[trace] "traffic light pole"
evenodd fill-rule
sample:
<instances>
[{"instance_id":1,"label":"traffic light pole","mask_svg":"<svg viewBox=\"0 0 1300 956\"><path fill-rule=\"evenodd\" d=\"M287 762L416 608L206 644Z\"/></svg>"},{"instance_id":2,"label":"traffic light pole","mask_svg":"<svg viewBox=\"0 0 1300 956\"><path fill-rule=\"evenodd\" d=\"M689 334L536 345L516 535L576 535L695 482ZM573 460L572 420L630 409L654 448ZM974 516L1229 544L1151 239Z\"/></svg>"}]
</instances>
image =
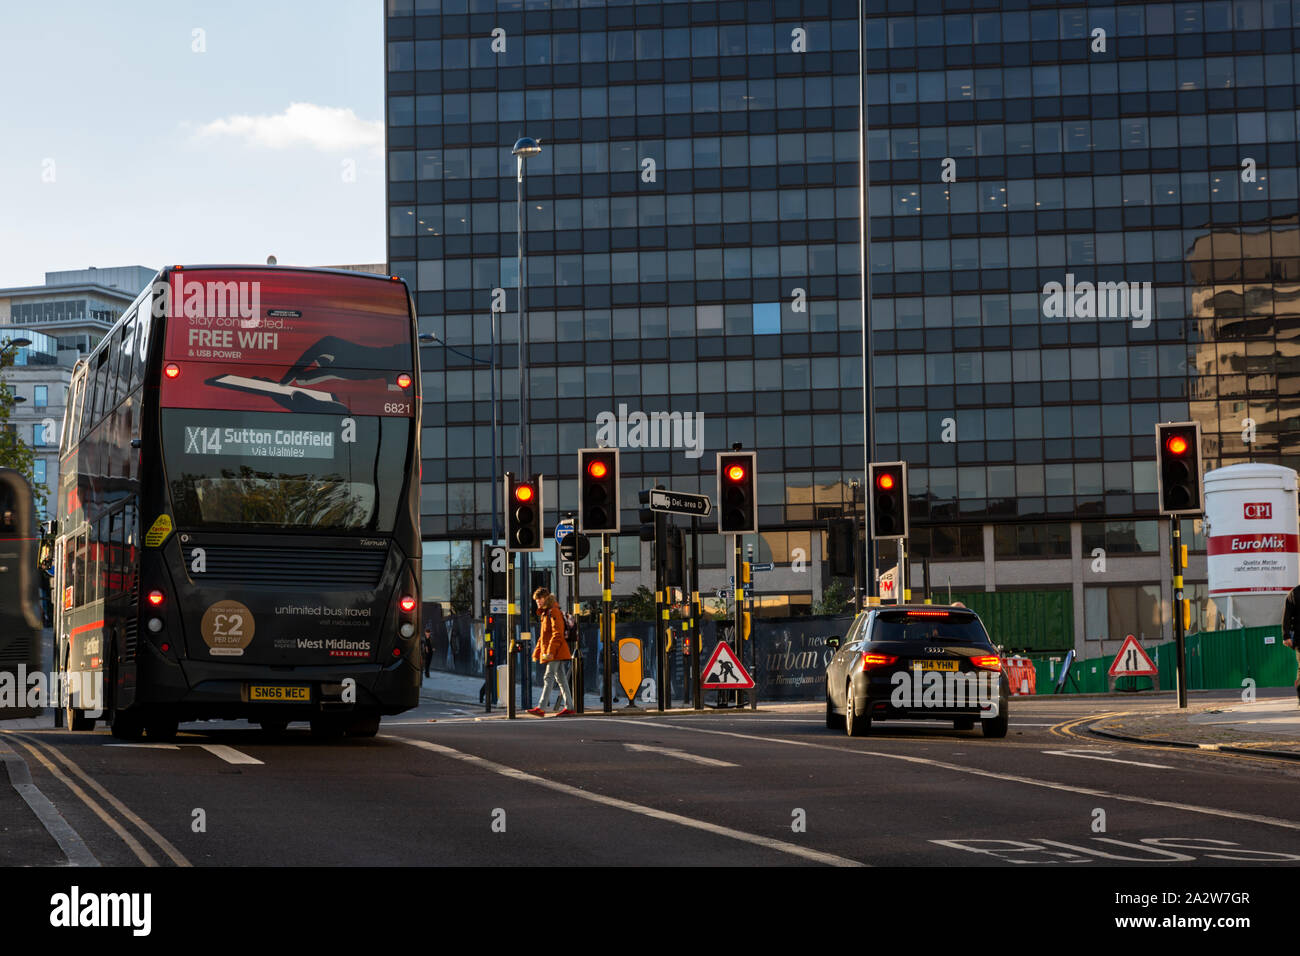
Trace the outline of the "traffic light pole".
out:
<instances>
[{"instance_id":1,"label":"traffic light pole","mask_svg":"<svg viewBox=\"0 0 1300 956\"><path fill-rule=\"evenodd\" d=\"M907 603L906 598L906 539L901 536L898 540L898 567L896 579L896 603L900 606Z\"/></svg>"},{"instance_id":2,"label":"traffic light pole","mask_svg":"<svg viewBox=\"0 0 1300 956\"><path fill-rule=\"evenodd\" d=\"M744 660L743 612L744 607L745 585L743 578L743 560L742 537L739 533L733 536L734 548L735 613L734 633L735 649L738 659ZM736 705L739 709L742 705L741 691L736 690Z\"/></svg>"},{"instance_id":3,"label":"traffic light pole","mask_svg":"<svg viewBox=\"0 0 1300 956\"><path fill-rule=\"evenodd\" d=\"M690 587L692 624L691 629L690 660L689 664L693 693L693 705L695 710L702 710L703 706L700 676L700 649L702 624L699 588L699 553L698 549L699 539L699 520L692 517L692 547Z\"/></svg>"},{"instance_id":4,"label":"traffic light pole","mask_svg":"<svg viewBox=\"0 0 1300 956\"><path fill-rule=\"evenodd\" d=\"M666 518L656 515L655 525L656 531L654 546L655 552L655 627L657 667L659 680L656 693L658 710L663 713L666 707L665 700L669 687L666 670L667 655L666 648L666 622L667 614L665 588L665 557L667 549L667 541Z\"/></svg>"},{"instance_id":5,"label":"traffic light pole","mask_svg":"<svg viewBox=\"0 0 1300 956\"><path fill-rule=\"evenodd\" d=\"M1176 674L1178 705L1179 709L1187 709L1187 682L1185 650L1185 634L1183 610L1184 590L1181 550L1181 516L1171 515L1171 531L1174 601L1174 630L1176 650Z\"/></svg>"},{"instance_id":6,"label":"traffic light pole","mask_svg":"<svg viewBox=\"0 0 1300 956\"><path fill-rule=\"evenodd\" d=\"M516 610L511 580L514 567L514 554L508 552L506 568L507 584L507 610L505 631L507 643L507 713L508 719L516 719L516 655L518 651L518 643L515 636L514 625Z\"/></svg>"},{"instance_id":7,"label":"traffic light pole","mask_svg":"<svg viewBox=\"0 0 1300 956\"><path fill-rule=\"evenodd\" d=\"M602 602L600 620L600 628L602 645L604 698L602 711L607 714L612 713L613 694L612 689L612 654L613 629L610 615L612 595L612 583L609 579L610 545L608 534L602 534L599 582L602 590Z\"/></svg>"}]
</instances>

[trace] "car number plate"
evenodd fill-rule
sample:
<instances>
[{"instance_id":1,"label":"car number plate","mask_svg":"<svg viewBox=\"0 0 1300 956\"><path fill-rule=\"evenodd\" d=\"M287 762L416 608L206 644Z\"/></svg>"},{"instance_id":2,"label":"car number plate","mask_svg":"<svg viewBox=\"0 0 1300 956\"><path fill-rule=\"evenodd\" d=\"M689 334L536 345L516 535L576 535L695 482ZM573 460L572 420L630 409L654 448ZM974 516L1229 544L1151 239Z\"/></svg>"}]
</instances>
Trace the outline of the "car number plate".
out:
<instances>
[{"instance_id":1,"label":"car number plate","mask_svg":"<svg viewBox=\"0 0 1300 956\"><path fill-rule=\"evenodd\" d=\"M955 660L916 660L912 662L912 669L925 671L929 670L936 671L950 671L955 672L959 670L959 662Z\"/></svg>"},{"instance_id":2,"label":"car number plate","mask_svg":"<svg viewBox=\"0 0 1300 956\"><path fill-rule=\"evenodd\" d=\"M310 686L304 685L250 685L249 701L266 702L311 702Z\"/></svg>"}]
</instances>

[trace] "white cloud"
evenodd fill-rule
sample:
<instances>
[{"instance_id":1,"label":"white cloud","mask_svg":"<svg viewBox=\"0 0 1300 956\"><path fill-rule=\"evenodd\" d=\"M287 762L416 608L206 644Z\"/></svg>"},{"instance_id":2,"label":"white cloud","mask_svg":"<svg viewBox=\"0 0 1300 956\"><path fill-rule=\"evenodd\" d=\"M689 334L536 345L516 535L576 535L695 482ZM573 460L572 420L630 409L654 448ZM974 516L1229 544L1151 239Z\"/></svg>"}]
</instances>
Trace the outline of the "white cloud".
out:
<instances>
[{"instance_id":1,"label":"white cloud","mask_svg":"<svg viewBox=\"0 0 1300 956\"><path fill-rule=\"evenodd\" d=\"M199 137L226 136L244 140L248 144L274 149L285 149L304 146L327 152L366 149L380 150L384 141L384 127L382 121L366 121L359 118L351 108L327 107L309 103L292 103L282 114L257 116L237 115L212 121L199 128Z\"/></svg>"}]
</instances>

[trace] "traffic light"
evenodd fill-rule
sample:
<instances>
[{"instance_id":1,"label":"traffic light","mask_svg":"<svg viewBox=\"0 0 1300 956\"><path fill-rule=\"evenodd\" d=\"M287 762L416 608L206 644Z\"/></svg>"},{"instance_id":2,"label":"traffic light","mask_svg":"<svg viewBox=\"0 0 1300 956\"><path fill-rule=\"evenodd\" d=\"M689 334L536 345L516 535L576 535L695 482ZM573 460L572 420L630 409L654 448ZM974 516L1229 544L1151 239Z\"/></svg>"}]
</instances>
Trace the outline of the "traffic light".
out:
<instances>
[{"instance_id":1,"label":"traffic light","mask_svg":"<svg viewBox=\"0 0 1300 956\"><path fill-rule=\"evenodd\" d=\"M1164 514L1203 514L1201 474L1201 448L1199 422L1180 422L1156 424L1156 441L1159 508Z\"/></svg>"},{"instance_id":2,"label":"traffic light","mask_svg":"<svg viewBox=\"0 0 1300 956\"><path fill-rule=\"evenodd\" d=\"M652 542L656 540L656 534L660 513L651 509L650 504L651 489L644 489L638 492L638 501L640 506L638 516L641 523L638 536L641 541Z\"/></svg>"},{"instance_id":3,"label":"traffic light","mask_svg":"<svg viewBox=\"0 0 1300 956\"><path fill-rule=\"evenodd\" d=\"M871 539L890 538L907 538L908 532L906 462L893 462L889 463L870 463L869 468L869 478L871 489Z\"/></svg>"},{"instance_id":4,"label":"traffic light","mask_svg":"<svg viewBox=\"0 0 1300 956\"><path fill-rule=\"evenodd\" d=\"M505 548L498 546L491 546L487 549L487 589L489 601L504 601L508 599L508 590L507 575L508 559Z\"/></svg>"},{"instance_id":5,"label":"traffic light","mask_svg":"<svg viewBox=\"0 0 1300 956\"><path fill-rule=\"evenodd\" d=\"M621 531L619 492L620 485L619 454L618 449L581 449L578 453L580 498L577 529L579 533L616 534Z\"/></svg>"},{"instance_id":6,"label":"traffic light","mask_svg":"<svg viewBox=\"0 0 1300 956\"><path fill-rule=\"evenodd\" d=\"M854 523L851 519L841 518L833 518L829 521L827 541L827 559L832 577L853 577L855 569L855 556Z\"/></svg>"},{"instance_id":7,"label":"traffic light","mask_svg":"<svg viewBox=\"0 0 1300 956\"><path fill-rule=\"evenodd\" d=\"M665 555L663 583L665 587L678 588L685 588L685 545L683 530L675 525L667 529L667 545Z\"/></svg>"},{"instance_id":8,"label":"traffic light","mask_svg":"<svg viewBox=\"0 0 1300 956\"><path fill-rule=\"evenodd\" d=\"M543 551L543 522L544 508L542 475L535 475L526 480L516 477L512 472L506 472L505 479L506 546L509 551L538 552Z\"/></svg>"},{"instance_id":9,"label":"traffic light","mask_svg":"<svg viewBox=\"0 0 1300 956\"><path fill-rule=\"evenodd\" d=\"M748 534L757 533L757 489L756 452L725 452L717 455L717 471L719 514L719 534Z\"/></svg>"}]
</instances>

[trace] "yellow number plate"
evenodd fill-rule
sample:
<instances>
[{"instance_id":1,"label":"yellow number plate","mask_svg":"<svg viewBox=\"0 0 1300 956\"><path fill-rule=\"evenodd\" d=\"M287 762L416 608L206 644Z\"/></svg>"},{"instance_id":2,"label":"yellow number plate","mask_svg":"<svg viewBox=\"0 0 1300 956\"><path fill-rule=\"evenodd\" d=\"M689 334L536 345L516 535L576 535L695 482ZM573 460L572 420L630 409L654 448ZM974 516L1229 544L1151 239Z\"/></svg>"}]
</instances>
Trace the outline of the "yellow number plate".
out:
<instances>
[{"instance_id":1,"label":"yellow number plate","mask_svg":"<svg viewBox=\"0 0 1300 956\"><path fill-rule=\"evenodd\" d=\"M256 685L251 685L249 697L250 701L267 702L311 702L310 686Z\"/></svg>"},{"instance_id":2,"label":"yellow number plate","mask_svg":"<svg viewBox=\"0 0 1300 956\"><path fill-rule=\"evenodd\" d=\"M912 670L954 671L955 672L959 670L959 662L954 660L918 660L912 662Z\"/></svg>"}]
</instances>

